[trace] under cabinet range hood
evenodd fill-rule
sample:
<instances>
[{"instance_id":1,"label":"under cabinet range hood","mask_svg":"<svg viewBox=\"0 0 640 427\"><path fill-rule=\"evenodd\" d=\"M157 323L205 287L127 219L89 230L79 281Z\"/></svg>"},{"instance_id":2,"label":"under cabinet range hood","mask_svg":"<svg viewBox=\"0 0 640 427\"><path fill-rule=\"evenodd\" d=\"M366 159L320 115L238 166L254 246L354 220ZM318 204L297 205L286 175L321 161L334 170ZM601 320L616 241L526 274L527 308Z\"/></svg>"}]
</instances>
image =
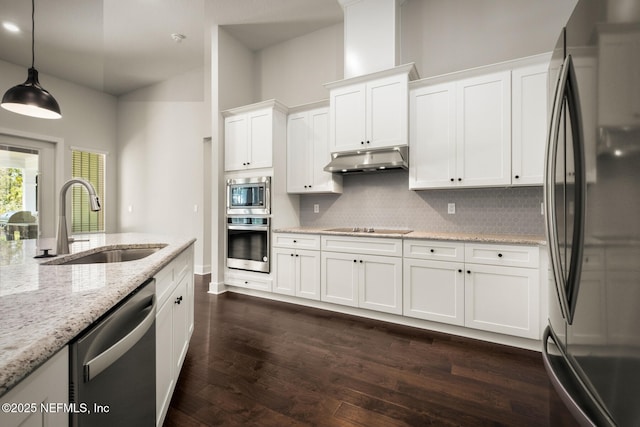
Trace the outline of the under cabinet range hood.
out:
<instances>
[{"instance_id":1,"label":"under cabinet range hood","mask_svg":"<svg viewBox=\"0 0 640 427\"><path fill-rule=\"evenodd\" d=\"M343 174L381 171L393 169L408 169L408 146L385 148L374 150L359 150L350 152L332 153L332 159L328 165L324 167L324 171Z\"/></svg>"}]
</instances>

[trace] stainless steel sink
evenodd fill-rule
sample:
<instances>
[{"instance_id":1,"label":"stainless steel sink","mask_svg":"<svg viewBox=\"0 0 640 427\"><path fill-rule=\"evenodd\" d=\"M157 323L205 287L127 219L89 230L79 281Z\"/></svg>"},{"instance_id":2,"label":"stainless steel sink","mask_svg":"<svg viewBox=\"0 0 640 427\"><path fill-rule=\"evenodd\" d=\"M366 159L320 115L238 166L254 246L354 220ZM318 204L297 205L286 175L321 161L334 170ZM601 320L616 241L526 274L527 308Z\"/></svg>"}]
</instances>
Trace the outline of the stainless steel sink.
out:
<instances>
[{"instance_id":1,"label":"stainless steel sink","mask_svg":"<svg viewBox=\"0 0 640 427\"><path fill-rule=\"evenodd\" d=\"M148 256L167 246L166 244L156 244L152 245L143 245L135 247L118 248L106 247L101 250L93 251L84 255L81 253L68 256L43 263L45 265L70 265L83 264L106 263L117 263L138 260Z\"/></svg>"},{"instance_id":2,"label":"stainless steel sink","mask_svg":"<svg viewBox=\"0 0 640 427\"><path fill-rule=\"evenodd\" d=\"M378 234L398 234L403 235L411 232L413 230L401 229L379 229L371 227L357 228L359 227L340 227L336 228L325 229L324 231L336 232L347 233Z\"/></svg>"}]
</instances>

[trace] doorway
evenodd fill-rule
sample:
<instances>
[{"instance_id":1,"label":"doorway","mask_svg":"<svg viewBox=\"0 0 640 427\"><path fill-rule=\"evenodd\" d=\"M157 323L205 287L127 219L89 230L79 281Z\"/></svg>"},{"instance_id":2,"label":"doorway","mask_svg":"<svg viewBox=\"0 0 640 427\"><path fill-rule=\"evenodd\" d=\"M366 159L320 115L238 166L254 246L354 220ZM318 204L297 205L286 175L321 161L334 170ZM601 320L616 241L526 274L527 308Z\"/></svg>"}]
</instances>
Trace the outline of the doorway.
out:
<instances>
[{"instance_id":1,"label":"doorway","mask_svg":"<svg viewBox=\"0 0 640 427\"><path fill-rule=\"evenodd\" d=\"M35 239L42 237L51 237L55 235L55 157L56 147L55 143L3 134L0 134L0 240L12 240Z\"/></svg>"}]
</instances>

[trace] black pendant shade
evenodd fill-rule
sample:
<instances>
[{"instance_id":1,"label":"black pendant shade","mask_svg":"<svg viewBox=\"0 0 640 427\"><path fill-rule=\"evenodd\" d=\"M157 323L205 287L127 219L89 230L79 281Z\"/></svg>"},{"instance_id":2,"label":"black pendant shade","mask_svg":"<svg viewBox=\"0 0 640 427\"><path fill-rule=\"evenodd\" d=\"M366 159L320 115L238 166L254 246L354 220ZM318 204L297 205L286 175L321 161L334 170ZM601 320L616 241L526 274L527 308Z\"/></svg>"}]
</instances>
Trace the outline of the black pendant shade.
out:
<instances>
[{"instance_id":1,"label":"black pendant shade","mask_svg":"<svg viewBox=\"0 0 640 427\"><path fill-rule=\"evenodd\" d=\"M16 113L39 118L52 119L58 119L62 117L60 108L56 100L50 93L40 86L38 79L38 71L34 68L35 56L35 0L32 0L32 62L31 66L28 70L28 78L24 83L11 88L4 94L0 106L8 110Z\"/></svg>"},{"instance_id":2,"label":"black pendant shade","mask_svg":"<svg viewBox=\"0 0 640 427\"><path fill-rule=\"evenodd\" d=\"M34 68L28 68L28 79L23 83L10 88L4 95L2 99L2 107L13 112L38 118L53 119L61 118L61 113L59 105L53 96L46 90L40 86L38 79L38 71Z\"/></svg>"}]
</instances>

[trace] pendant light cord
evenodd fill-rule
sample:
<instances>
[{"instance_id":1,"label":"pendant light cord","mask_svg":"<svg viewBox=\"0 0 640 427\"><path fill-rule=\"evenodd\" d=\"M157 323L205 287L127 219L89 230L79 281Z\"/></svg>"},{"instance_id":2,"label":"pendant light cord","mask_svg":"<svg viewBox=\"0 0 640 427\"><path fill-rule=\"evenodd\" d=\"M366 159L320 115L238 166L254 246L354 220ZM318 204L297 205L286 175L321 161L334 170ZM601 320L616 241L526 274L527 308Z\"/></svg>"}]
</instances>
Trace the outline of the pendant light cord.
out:
<instances>
[{"instance_id":1,"label":"pendant light cord","mask_svg":"<svg viewBox=\"0 0 640 427\"><path fill-rule=\"evenodd\" d=\"M32 63L31 68L34 68L35 56L35 0L32 0Z\"/></svg>"}]
</instances>

